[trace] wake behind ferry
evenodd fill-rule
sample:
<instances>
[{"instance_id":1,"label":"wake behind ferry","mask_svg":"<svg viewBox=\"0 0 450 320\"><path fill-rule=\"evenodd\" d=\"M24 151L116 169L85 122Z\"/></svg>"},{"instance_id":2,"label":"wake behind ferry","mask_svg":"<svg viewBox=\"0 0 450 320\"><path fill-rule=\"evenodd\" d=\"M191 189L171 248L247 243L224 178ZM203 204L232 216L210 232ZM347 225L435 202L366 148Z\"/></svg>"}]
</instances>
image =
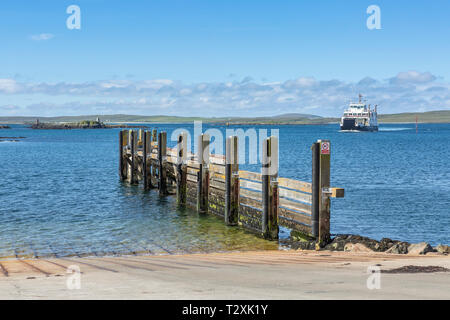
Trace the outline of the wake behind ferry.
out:
<instances>
[{"instance_id":1,"label":"wake behind ferry","mask_svg":"<svg viewBox=\"0 0 450 320\"><path fill-rule=\"evenodd\" d=\"M343 131L378 131L377 110L377 106L375 105L374 109L370 109L370 105L368 105L362 101L362 96L363 95L359 94L359 103L350 103L348 108L344 111L344 115L341 117L340 128Z\"/></svg>"}]
</instances>

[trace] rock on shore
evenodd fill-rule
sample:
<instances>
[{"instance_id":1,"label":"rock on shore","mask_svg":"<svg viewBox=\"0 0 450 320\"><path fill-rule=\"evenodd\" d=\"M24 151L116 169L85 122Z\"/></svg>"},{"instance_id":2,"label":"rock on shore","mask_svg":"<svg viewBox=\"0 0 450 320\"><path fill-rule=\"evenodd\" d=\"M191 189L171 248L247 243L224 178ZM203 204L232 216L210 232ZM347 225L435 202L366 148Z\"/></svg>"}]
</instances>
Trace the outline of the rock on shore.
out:
<instances>
[{"instance_id":1,"label":"rock on shore","mask_svg":"<svg viewBox=\"0 0 450 320\"><path fill-rule=\"evenodd\" d=\"M324 247L320 249L322 250L356 252L381 252L397 254L423 255L429 253L446 255L450 253L450 247L446 245L439 245L434 248L429 244L425 242L414 244L406 242L384 238L379 241L358 235L344 234L337 235ZM301 237L295 231L291 235L291 240L290 245L293 249L306 250L314 250L317 248L317 244L316 240L308 237Z\"/></svg>"}]
</instances>

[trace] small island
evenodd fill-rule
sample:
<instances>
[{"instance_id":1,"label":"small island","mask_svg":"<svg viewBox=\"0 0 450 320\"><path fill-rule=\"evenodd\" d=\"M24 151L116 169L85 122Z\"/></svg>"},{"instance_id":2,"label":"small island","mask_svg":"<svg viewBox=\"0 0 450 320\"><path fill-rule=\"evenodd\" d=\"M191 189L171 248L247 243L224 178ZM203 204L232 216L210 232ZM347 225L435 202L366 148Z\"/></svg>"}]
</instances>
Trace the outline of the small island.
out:
<instances>
[{"instance_id":1,"label":"small island","mask_svg":"<svg viewBox=\"0 0 450 320\"><path fill-rule=\"evenodd\" d=\"M0 125L0 129L9 129L11 128L7 125Z\"/></svg>"},{"instance_id":2,"label":"small island","mask_svg":"<svg viewBox=\"0 0 450 320\"><path fill-rule=\"evenodd\" d=\"M25 137L1 137L0 135L0 142L18 142L22 139L25 139Z\"/></svg>"},{"instance_id":3,"label":"small island","mask_svg":"<svg viewBox=\"0 0 450 320\"><path fill-rule=\"evenodd\" d=\"M61 123L41 122L37 118L36 122L30 125L30 129L98 129L121 128L148 128L148 126L140 125L115 124L106 124L98 118L95 120L82 120L84 121L70 123L70 122L65 123Z\"/></svg>"}]
</instances>

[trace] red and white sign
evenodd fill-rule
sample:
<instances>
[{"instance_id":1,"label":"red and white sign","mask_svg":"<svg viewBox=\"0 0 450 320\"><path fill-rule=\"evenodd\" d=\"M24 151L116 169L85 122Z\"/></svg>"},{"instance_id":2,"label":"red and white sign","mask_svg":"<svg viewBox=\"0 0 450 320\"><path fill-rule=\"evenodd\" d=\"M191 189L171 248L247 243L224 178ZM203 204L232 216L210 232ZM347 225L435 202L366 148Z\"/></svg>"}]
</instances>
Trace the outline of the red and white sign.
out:
<instances>
[{"instance_id":1,"label":"red and white sign","mask_svg":"<svg viewBox=\"0 0 450 320\"><path fill-rule=\"evenodd\" d=\"M321 145L321 152L319 153L324 154L330 154L330 142L322 142Z\"/></svg>"}]
</instances>

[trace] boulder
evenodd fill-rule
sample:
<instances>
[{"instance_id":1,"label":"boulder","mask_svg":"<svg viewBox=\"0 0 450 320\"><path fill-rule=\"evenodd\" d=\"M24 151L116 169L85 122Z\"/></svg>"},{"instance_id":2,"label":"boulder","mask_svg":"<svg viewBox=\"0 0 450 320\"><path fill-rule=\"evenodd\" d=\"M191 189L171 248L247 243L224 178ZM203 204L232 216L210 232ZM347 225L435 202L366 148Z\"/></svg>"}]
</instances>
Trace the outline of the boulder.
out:
<instances>
[{"instance_id":1,"label":"boulder","mask_svg":"<svg viewBox=\"0 0 450 320\"><path fill-rule=\"evenodd\" d=\"M316 248L316 241L303 241L295 243L291 246L293 249L302 250L315 250Z\"/></svg>"},{"instance_id":2,"label":"boulder","mask_svg":"<svg viewBox=\"0 0 450 320\"><path fill-rule=\"evenodd\" d=\"M344 251L351 252L372 252L374 251L361 243L346 243L344 247Z\"/></svg>"},{"instance_id":3,"label":"boulder","mask_svg":"<svg viewBox=\"0 0 450 320\"><path fill-rule=\"evenodd\" d=\"M399 254L404 254L408 253L408 249L409 243L405 242L397 242L391 247L389 249L384 252L388 253Z\"/></svg>"},{"instance_id":4,"label":"boulder","mask_svg":"<svg viewBox=\"0 0 450 320\"><path fill-rule=\"evenodd\" d=\"M332 242L325 246L324 250L337 251L343 251L346 243L344 240L336 240L336 239L332 241Z\"/></svg>"},{"instance_id":5,"label":"boulder","mask_svg":"<svg viewBox=\"0 0 450 320\"><path fill-rule=\"evenodd\" d=\"M413 244L409 245L408 250L408 254L415 255L422 255L427 253L428 252L433 252L434 250L429 244L425 242L420 242L422 243Z\"/></svg>"},{"instance_id":6,"label":"boulder","mask_svg":"<svg viewBox=\"0 0 450 320\"><path fill-rule=\"evenodd\" d=\"M444 254L450 254L450 247L448 245L444 245L440 244L434 248L437 252Z\"/></svg>"}]
</instances>

